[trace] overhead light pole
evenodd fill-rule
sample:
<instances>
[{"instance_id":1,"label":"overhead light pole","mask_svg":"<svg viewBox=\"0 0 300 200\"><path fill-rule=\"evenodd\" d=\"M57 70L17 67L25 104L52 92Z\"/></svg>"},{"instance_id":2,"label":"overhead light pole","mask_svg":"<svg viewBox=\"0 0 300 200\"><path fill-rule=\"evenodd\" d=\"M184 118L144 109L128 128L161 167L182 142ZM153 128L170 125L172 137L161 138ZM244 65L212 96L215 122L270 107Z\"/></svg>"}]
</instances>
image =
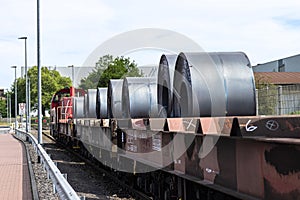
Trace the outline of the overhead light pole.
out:
<instances>
[{"instance_id":1,"label":"overhead light pole","mask_svg":"<svg viewBox=\"0 0 300 200\"><path fill-rule=\"evenodd\" d=\"M9 122L8 119L9 121L9 116L8 118L9 114L9 99L8 94L9 96L8 89L5 90L7 90L6 97L7 103L6 101L7 105L7 113L6 117L7 121L6 119L8 125Z\"/></svg>"},{"instance_id":2,"label":"overhead light pole","mask_svg":"<svg viewBox=\"0 0 300 200\"><path fill-rule=\"evenodd\" d=\"M26 103L26 107L25 111L27 112L25 112L26 118L26 132L28 132L28 124L29 112L28 114L29 109L27 108L29 108L28 101L28 83L27 68L27 37L19 37L18 39L24 40L25 42L25 86L26 90L25 95L26 101L25 99Z\"/></svg>"},{"instance_id":3,"label":"overhead light pole","mask_svg":"<svg viewBox=\"0 0 300 200\"><path fill-rule=\"evenodd\" d=\"M75 87L74 72L74 65L70 65L72 66L67 66L72 68L72 85L70 93L70 96L75 96Z\"/></svg>"},{"instance_id":4,"label":"overhead light pole","mask_svg":"<svg viewBox=\"0 0 300 200\"><path fill-rule=\"evenodd\" d=\"M42 88L41 81L41 71L40 52L40 2L41 1L37 0L37 58L38 76L38 144L42 144L42 97L41 92Z\"/></svg>"},{"instance_id":5,"label":"overhead light pole","mask_svg":"<svg viewBox=\"0 0 300 200\"><path fill-rule=\"evenodd\" d=\"M30 78L28 78L28 106L29 104L28 109L28 130L30 133L31 129L31 118L30 114L31 110L31 105L30 107L31 103L31 98L30 89L31 91L30 82Z\"/></svg>"},{"instance_id":6,"label":"overhead light pole","mask_svg":"<svg viewBox=\"0 0 300 200\"><path fill-rule=\"evenodd\" d=\"M7 88L7 95L6 93L7 99L7 122L9 125L10 127L11 125L11 94L10 96L9 91Z\"/></svg>"},{"instance_id":7,"label":"overhead light pole","mask_svg":"<svg viewBox=\"0 0 300 200\"><path fill-rule=\"evenodd\" d=\"M17 100L17 66L14 66L10 67L15 69L15 79L14 83L15 91L15 131L17 128L17 107L18 109Z\"/></svg>"},{"instance_id":8,"label":"overhead light pole","mask_svg":"<svg viewBox=\"0 0 300 200\"><path fill-rule=\"evenodd\" d=\"M72 85L75 89L75 85L74 74L74 65L72 65L67 67L72 68Z\"/></svg>"},{"instance_id":9,"label":"overhead light pole","mask_svg":"<svg viewBox=\"0 0 300 200\"><path fill-rule=\"evenodd\" d=\"M11 94L9 97L9 123L11 126Z\"/></svg>"}]
</instances>

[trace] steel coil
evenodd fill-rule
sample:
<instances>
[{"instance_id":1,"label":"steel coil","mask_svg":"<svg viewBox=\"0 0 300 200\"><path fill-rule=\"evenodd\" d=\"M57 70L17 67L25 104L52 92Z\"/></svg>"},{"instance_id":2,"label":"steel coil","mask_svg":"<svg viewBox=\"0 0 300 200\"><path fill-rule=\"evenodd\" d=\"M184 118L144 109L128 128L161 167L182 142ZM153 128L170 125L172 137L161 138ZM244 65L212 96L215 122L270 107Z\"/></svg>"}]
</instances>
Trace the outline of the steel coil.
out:
<instances>
[{"instance_id":1,"label":"steel coil","mask_svg":"<svg viewBox=\"0 0 300 200\"><path fill-rule=\"evenodd\" d=\"M173 87L173 80L175 68L176 58L177 60L177 55L165 55L163 54L160 59L158 71L157 82L157 91L158 105L160 106L159 113L159 117L164 117L164 118L168 117L172 117L172 105L173 91L172 93Z\"/></svg>"},{"instance_id":2,"label":"steel coil","mask_svg":"<svg viewBox=\"0 0 300 200\"><path fill-rule=\"evenodd\" d=\"M84 97L82 96L80 97L74 97L73 100L73 118L75 119L84 118Z\"/></svg>"},{"instance_id":3,"label":"steel coil","mask_svg":"<svg viewBox=\"0 0 300 200\"><path fill-rule=\"evenodd\" d=\"M242 52L237 52L233 53L217 53L222 63L223 71L227 101L227 115L229 116L240 115L238 116L252 115L256 115L256 103L255 84L253 72L250 62L246 54Z\"/></svg>"},{"instance_id":4,"label":"steel coil","mask_svg":"<svg viewBox=\"0 0 300 200\"><path fill-rule=\"evenodd\" d=\"M108 85L107 99L108 117L109 118L122 118L122 94L123 80L121 79L111 79Z\"/></svg>"},{"instance_id":5,"label":"steel coil","mask_svg":"<svg viewBox=\"0 0 300 200\"><path fill-rule=\"evenodd\" d=\"M87 108L86 106L87 113L86 117L89 118L96 118L96 101L97 89L88 89L87 94Z\"/></svg>"},{"instance_id":6,"label":"steel coil","mask_svg":"<svg viewBox=\"0 0 300 200\"><path fill-rule=\"evenodd\" d=\"M219 53L204 53L181 53L177 58L174 77L174 87L173 104L174 116L190 117L243 115L253 115L255 112L255 87L253 79L253 74L249 60L244 53L237 52Z\"/></svg>"},{"instance_id":7,"label":"steel coil","mask_svg":"<svg viewBox=\"0 0 300 200\"><path fill-rule=\"evenodd\" d=\"M122 102L123 118L143 118L156 117L158 116L157 101L157 79L152 77L128 77L124 79L122 93L123 93Z\"/></svg>"},{"instance_id":8,"label":"steel coil","mask_svg":"<svg viewBox=\"0 0 300 200\"><path fill-rule=\"evenodd\" d=\"M87 112L88 102L87 104L88 100L87 95L86 93L84 96L84 116L85 118L88 116L88 112L87 114L88 110Z\"/></svg>"},{"instance_id":9,"label":"steel coil","mask_svg":"<svg viewBox=\"0 0 300 200\"><path fill-rule=\"evenodd\" d=\"M96 113L97 119L106 119L108 117L107 106L107 93L108 89L106 88L97 88L96 105Z\"/></svg>"}]
</instances>

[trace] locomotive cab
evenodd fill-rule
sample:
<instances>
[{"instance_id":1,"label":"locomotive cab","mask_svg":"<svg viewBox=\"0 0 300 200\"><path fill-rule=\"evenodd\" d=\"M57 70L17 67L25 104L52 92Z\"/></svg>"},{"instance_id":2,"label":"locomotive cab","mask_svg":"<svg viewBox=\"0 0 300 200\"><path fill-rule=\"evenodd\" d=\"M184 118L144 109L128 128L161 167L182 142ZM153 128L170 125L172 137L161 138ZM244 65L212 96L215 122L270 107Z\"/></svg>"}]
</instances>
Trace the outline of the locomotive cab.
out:
<instances>
[{"instance_id":1,"label":"locomotive cab","mask_svg":"<svg viewBox=\"0 0 300 200\"><path fill-rule=\"evenodd\" d=\"M51 120L50 125L51 135L56 138L58 137L59 133L65 133L73 129L72 125L73 115L73 97L78 96L83 96L85 93L85 91L81 89L75 89L74 87L70 87L70 88L67 87L60 90L53 95L51 102L51 109L50 116Z\"/></svg>"}]
</instances>

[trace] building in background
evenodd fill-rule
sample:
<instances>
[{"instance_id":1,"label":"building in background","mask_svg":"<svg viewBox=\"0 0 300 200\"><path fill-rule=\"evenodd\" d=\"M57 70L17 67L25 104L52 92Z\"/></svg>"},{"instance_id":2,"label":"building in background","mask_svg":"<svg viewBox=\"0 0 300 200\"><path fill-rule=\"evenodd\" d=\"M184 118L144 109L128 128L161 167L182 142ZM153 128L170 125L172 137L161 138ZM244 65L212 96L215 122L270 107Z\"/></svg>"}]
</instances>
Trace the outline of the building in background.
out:
<instances>
[{"instance_id":1,"label":"building in background","mask_svg":"<svg viewBox=\"0 0 300 200\"><path fill-rule=\"evenodd\" d=\"M300 54L288 57L253 66L256 83L258 100L258 114L263 115L272 115L295 114L300 114Z\"/></svg>"},{"instance_id":2,"label":"building in background","mask_svg":"<svg viewBox=\"0 0 300 200\"><path fill-rule=\"evenodd\" d=\"M292 56L289 57L276 60L254 66L253 67L253 71L256 72L300 72L300 54Z\"/></svg>"}]
</instances>

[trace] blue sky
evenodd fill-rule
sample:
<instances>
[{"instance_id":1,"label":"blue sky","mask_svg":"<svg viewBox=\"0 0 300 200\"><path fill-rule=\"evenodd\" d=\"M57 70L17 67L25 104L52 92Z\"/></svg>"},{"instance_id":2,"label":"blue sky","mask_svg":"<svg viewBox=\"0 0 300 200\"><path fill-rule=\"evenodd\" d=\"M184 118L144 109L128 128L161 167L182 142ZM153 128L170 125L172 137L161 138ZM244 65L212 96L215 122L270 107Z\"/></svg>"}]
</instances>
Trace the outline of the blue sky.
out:
<instances>
[{"instance_id":1,"label":"blue sky","mask_svg":"<svg viewBox=\"0 0 300 200\"><path fill-rule=\"evenodd\" d=\"M90 0L83 1L77 0L57 0L41 1L41 65L46 66L66 66L70 65L81 66L92 51L104 42L114 36L124 32L142 28L157 28L171 30L187 36L198 44L206 51L242 51L246 53L253 65L293 55L300 53L300 2L295 0L282 1L278 0L251 1L241 0L191 0L181 1L177 0L149 1L127 0L128 1ZM18 40L20 36L28 36L28 66L36 65L36 0L0 0L1 4L0 11L0 49L1 57L0 62L2 71L0 81L0 88L9 88L13 81L14 73L10 65L24 66L24 41ZM137 56L136 61L141 60ZM141 56L143 54L135 54Z\"/></svg>"}]
</instances>

